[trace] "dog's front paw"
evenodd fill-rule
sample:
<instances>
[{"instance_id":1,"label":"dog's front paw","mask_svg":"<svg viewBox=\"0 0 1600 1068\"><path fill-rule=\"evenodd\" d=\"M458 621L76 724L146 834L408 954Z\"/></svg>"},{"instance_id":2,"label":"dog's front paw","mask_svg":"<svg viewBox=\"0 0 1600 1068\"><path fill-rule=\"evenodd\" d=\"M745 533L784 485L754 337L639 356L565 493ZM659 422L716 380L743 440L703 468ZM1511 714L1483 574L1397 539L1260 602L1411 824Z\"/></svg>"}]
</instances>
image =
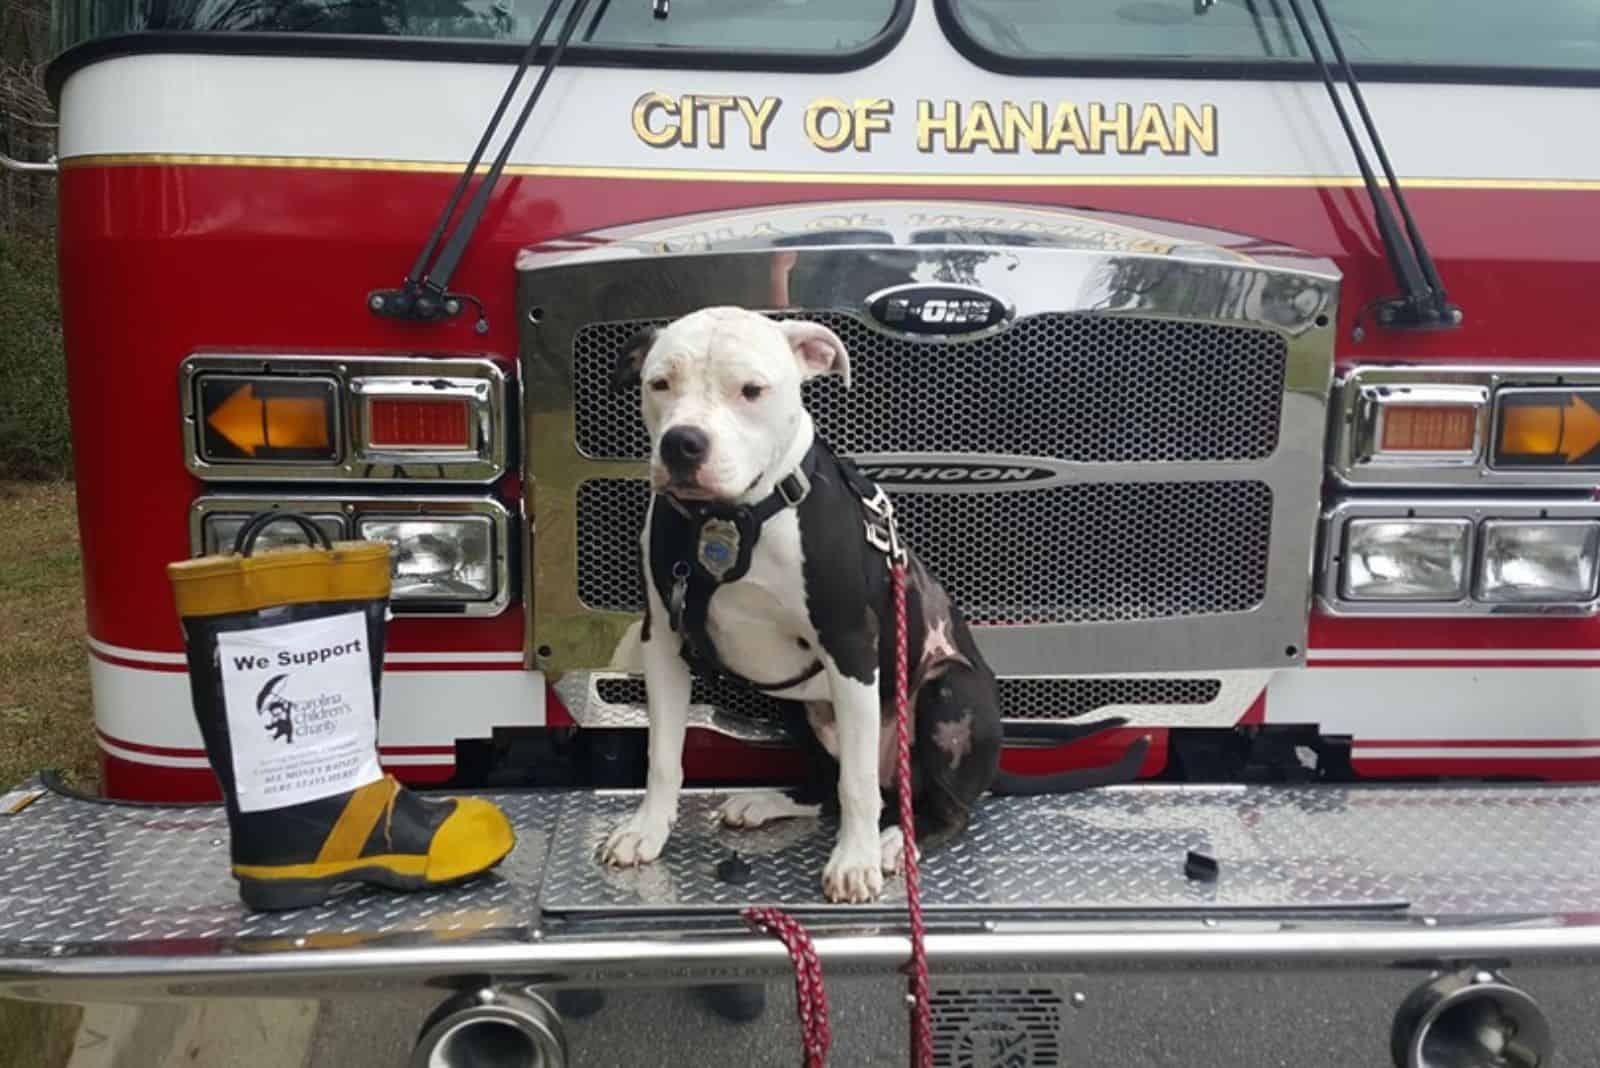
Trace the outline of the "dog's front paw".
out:
<instances>
[{"instance_id":1,"label":"dog's front paw","mask_svg":"<svg viewBox=\"0 0 1600 1068\"><path fill-rule=\"evenodd\" d=\"M660 856L670 832L670 821L648 817L641 809L611 833L601 848L601 860L612 867L632 867L652 862Z\"/></svg>"},{"instance_id":2,"label":"dog's front paw","mask_svg":"<svg viewBox=\"0 0 1600 1068\"><path fill-rule=\"evenodd\" d=\"M881 892L883 883L879 842L873 838L860 843L840 840L836 845L823 874L823 889L826 899L835 902L865 903L876 899Z\"/></svg>"}]
</instances>

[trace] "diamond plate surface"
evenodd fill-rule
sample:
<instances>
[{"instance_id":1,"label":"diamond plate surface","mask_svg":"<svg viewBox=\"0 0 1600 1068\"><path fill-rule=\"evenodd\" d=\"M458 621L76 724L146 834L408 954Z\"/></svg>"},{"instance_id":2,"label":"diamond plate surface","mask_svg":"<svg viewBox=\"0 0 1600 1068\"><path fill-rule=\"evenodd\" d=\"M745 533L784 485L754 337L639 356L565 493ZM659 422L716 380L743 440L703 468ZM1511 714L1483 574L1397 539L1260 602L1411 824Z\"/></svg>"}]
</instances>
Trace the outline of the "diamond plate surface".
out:
<instances>
[{"instance_id":1,"label":"diamond plate surface","mask_svg":"<svg viewBox=\"0 0 1600 1068\"><path fill-rule=\"evenodd\" d=\"M986 799L968 835L924 860L925 901L930 912L1396 908L1409 903L1411 916L1484 917L1591 914L1600 895L1600 868L1584 844L1600 838L1600 787L1127 787L1059 797ZM843 914L862 906L825 906L818 887L834 829L814 820L783 821L756 831L723 830L711 821L724 793L698 792L684 796L677 828L661 862L638 869L612 872L593 859L602 837L638 803L635 794L489 793L517 826L519 846L493 874L451 890L410 895L357 890L324 907L279 914L250 914L239 904L228 869L225 819L219 808L120 808L47 795L14 816L0 816L0 951L24 954L106 950L129 944L196 952L233 946L275 949L528 936L541 908L555 915L727 912L752 902ZM1190 883L1181 872L1185 849L1200 849L1219 860L1222 875L1215 884ZM752 880L739 886L717 880L716 865L735 850L749 862ZM883 905L903 903L902 882L890 879Z\"/></svg>"},{"instance_id":2,"label":"diamond plate surface","mask_svg":"<svg viewBox=\"0 0 1600 1068\"><path fill-rule=\"evenodd\" d=\"M1046 910L1313 909L1400 906L1428 915L1588 913L1600 897L1600 870L1589 851L1571 848L1600 834L1600 789L1557 787L1131 787L1056 797L986 799L966 836L924 859L924 906L932 912L969 909ZM686 795L678 823L661 862L638 869L610 872L593 858L601 840L638 800L623 795L571 798L561 814L540 907L552 913L719 910L754 902L843 911L860 906L823 906L819 877L833 843L833 828L815 820L783 821L755 831L724 829L712 821L723 794ZM1221 877L1213 884L1189 881L1182 872L1186 849L1202 850L1220 861ZM750 862L751 880L741 886L719 881L715 866L736 851ZM903 882L895 877L885 886L885 903L903 902Z\"/></svg>"},{"instance_id":3,"label":"diamond plate surface","mask_svg":"<svg viewBox=\"0 0 1600 1068\"><path fill-rule=\"evenodd\" d=\"M283 913L251 913L240 904L229 869L227 823L221 807L145 808L96 804L48 794L16 816L0 818L0 945L67 947L153 942L219 945L286 941L293 946L346 946L397 938L463 939L476 936L519 934L534 923L533 908L558 799L552 794L499 795L495 798L517 829L517 848L491 874L448 890L402 894L358 889L320 907Z\"/></svg>"}]
</instances>

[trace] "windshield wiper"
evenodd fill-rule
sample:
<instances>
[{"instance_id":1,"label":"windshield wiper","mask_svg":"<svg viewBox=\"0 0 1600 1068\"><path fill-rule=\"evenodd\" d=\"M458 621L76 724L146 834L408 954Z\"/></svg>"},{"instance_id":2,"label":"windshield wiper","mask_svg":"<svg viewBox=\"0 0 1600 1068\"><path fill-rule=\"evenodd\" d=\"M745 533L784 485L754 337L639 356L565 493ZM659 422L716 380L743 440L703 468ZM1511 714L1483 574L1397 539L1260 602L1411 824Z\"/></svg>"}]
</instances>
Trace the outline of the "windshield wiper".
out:
<instances>
[{"instance_id":1,"label":"windshield wiper","mask_svg":"<svg viewBox=\"0 0 1600 1068\"><path fill-rule=\"evenodd\" d=\"M1449 301L1441 278L1406 201L1382 141L1323 0L1310 0L1342 72L1405 225L1403 235L1376 179L1324 57L1299 0L1286 0L1310 55L1318 69L1359 168L1368 197L1372 204L1380 238L1401 294L1375 302L1376 318L1381 325L1396 329L1451 329L1463 322L1462 309ZM1197 15L1212 8L1217 0L1194 0ZM1359 338L1360 315L1356 324Z\"/></svg>"},{"instance_id":2,"label":"windshield wiper","mask_svg":"<svg viewBox=\"0 0 1600 1068\"><path fill-rule=\"evenodd\" d=\"M523 78L541 47L562 0L551 1L432 231L399 289L374 290L367 296L367 305L375 315L401 320L429 322L456 317L466 302L477 307L476 333L486 334L489 327L481 301L471 295L449 291L449 282L476 229L513 148L561 58L590 0L574 0L537 80L494 161L437 258L433 260L456 209Z\"/></svg>"}]
</instances>

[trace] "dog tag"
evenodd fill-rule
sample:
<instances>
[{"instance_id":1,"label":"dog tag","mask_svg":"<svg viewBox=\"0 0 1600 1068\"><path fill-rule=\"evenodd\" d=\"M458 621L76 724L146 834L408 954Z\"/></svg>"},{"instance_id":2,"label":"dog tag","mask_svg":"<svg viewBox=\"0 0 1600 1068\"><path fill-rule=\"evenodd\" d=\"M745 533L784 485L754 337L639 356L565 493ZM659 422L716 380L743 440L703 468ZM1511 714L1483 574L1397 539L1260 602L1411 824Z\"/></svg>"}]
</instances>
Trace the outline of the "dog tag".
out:
<instances>
[{"instance_id":1,"label":"dog tag","mask_svg":"<svg viewBox=\"0 0 1600 1068\"><path fill-rule=\"evenodd\" d=\"M697 549L697 557L702 567L719 582L737 563L740 545L740 534L737 526L731 521L720 519L707 519L701 527Z\"/></svg>"}]
</instances>

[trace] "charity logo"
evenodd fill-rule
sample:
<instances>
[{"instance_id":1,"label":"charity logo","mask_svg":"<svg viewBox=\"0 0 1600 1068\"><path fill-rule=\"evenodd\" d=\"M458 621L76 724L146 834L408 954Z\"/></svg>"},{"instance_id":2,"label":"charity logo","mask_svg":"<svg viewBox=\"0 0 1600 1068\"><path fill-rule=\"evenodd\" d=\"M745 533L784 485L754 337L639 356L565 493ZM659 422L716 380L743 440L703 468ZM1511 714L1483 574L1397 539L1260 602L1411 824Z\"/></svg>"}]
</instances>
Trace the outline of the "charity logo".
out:
<instances>
[{"instance_id":1,"label":"charity logo","mask_svg":"<svg viewBox=\"0 0 1600 1068\"><path fill-rule=\"evenodd\" d=\"M354 711L342 693L323 691L297 699L289 694L293 681L292 672L272 676L256 696L256 712L271 740L280 740L291 746L299 739L331 734L339 729L339 721Z\"/></svg>"},{"instance_id":2,"label":"charity logo","mask_svg":"<svg viewBox=\"0 0 1600 1068\"><path fill-rule=\"evenodd\" d=\"M287 744L293 744L294 738L293 716L295 709L293 702L283 696L289 674L284 673L273 677L263 686L256 699L257 715L266 717L265 728L273 740L282 740Z\"/></svg>"}]
</instances>

